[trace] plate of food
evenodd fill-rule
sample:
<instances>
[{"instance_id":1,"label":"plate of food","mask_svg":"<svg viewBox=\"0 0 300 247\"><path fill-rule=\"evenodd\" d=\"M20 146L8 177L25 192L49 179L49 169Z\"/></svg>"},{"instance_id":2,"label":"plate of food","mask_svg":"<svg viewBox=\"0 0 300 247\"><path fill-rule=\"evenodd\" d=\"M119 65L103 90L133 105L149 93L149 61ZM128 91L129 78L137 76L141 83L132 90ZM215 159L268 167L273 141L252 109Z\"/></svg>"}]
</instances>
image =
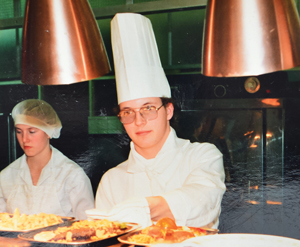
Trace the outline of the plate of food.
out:
<instances>
[{"instance_id":1,"label":"plate of food","mask_svg":"<svg viewBox=\"0 0 300 247\"><path fill-rule=\"evenodd\" d=\"M118 240L122 243L126 244L143 245L149 245L163 243L179 243L185 240L196 237L210 235L219 233L217 229L202 228L182 226L177 226L174 220L167 217L159 220L157 223L143 229L135 231L119 237Z\"/></svg>"},{"instance_id":2,"label":"plate of food","mask_svg":"<svg viewBox=\"0 0 300 247\"><path fill-rule=\"evenodd\" d=\"M47 214L43 213L28 215L24 214L20 214L18 209L15 209L14 214L6 213L0 213L0 231L15 232L25 232L33 230L59 224L64 222L65 221L74 220L74 218L72 217L62 217L52 214Z\"/></svg>"},{"instance_id":3,"label":"plate of food","mask_svg":"<svg viewBox=\"0 0 300 247\"><path fill-rule=\"evenodd\" d=\"M119 236L137 229L141 226L135 223L119 222L110 221L105 219L94 219L92 220L85 220L67 221L61 224L54 226L19 234L17 238L24 240L44 243L67 244L73 245L82 244L86 244L91 243L110 238Z\"/></svg>"}]
</instances>

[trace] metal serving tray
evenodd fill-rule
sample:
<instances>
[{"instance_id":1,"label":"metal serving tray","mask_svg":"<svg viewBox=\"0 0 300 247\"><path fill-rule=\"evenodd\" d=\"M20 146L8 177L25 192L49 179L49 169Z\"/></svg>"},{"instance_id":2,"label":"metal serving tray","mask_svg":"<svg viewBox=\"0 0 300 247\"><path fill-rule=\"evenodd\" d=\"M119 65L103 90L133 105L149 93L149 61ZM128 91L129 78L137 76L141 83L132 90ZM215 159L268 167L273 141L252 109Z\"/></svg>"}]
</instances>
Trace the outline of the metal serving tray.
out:
<instances>
[{"instance_id":1,"label":"metal serving tray","mask_svg":"<svg viewBox=\"0 0 300 247\"><path fill-rule=\"evenodd\" d=\"M32 241L34 242L45 243L63 244L68 245L76 245L87 244L104 240L121 236L122 235L130 232L139 228L140 226L139 224L135 223L127 223L126 221L127 227L127 228L123 230L120 234L110 237L104 239L92 240L78 240L70 242L66 242L48 241L40 241L34 240L34 236L39 233L45 231L53 231L57 229L59 227L67 227L78 221L78 220L74 221L67 221L58 225L46 227L41 229L34 230L29 232L19 234L18 237L19 238L23 240Z\"/></svg>"}]
</instances>

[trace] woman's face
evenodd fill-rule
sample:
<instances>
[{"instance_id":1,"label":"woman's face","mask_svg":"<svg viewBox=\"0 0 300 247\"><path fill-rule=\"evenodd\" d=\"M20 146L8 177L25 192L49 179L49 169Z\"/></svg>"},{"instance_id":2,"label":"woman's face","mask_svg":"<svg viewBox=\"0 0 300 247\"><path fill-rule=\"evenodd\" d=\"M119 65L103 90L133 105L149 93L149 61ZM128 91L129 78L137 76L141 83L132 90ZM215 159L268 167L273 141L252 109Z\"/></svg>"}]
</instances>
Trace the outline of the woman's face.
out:
<instances>
[{"instance_id":1,"label":"woman's face","mask_svg":"<svg viewBox=\"0 0 300 247\"><path fill-rule=\"evenodd\" d=\"M37 128L28 125L22 124L18 124L15 126L16 130L16 134L18 141L26 156L31 157L35 156L41 153L46 149L49 148L50 143L49 142L49 136L43 131Z\"/></svg>"}]
</instances>

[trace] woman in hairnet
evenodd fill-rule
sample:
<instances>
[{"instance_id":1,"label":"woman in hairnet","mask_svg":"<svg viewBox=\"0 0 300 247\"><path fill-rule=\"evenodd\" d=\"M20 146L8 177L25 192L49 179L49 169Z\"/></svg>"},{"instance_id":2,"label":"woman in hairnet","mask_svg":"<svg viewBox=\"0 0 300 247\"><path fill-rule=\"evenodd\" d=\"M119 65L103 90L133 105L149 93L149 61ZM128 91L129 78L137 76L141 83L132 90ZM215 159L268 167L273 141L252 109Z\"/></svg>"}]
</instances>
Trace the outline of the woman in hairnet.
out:
<instances>
[{"instance_id":1,"label":"woman in hairnet","mask_svg":"<svg viewBox=\"0 0 300 247\"><path fill-rule=\"evenodd\" d=\"M21 102L14 107L12 113L16 130L16 135L19 143L25 154L1 171L0 176L0 211L4 212L13 213L17 207L21 213L30 214L36 214L41 212L63 216L70 216L79 219L86 219L85 209L86 210L94 207L94 198L90 181L82 168L62 154L62 153L50 145L50 138L59 138L62 125L55 111L49 104L44 101L36 99L30 99Z\"/></svg>"}]
</instances>

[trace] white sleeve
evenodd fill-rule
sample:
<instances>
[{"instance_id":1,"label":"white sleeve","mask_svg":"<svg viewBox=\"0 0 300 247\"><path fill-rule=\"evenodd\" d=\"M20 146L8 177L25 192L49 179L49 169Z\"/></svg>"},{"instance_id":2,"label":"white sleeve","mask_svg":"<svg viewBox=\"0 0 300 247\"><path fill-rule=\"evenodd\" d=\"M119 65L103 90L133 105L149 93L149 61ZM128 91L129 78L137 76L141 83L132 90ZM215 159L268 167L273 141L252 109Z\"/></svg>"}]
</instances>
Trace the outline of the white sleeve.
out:
<instances>
[{"instance_id":1,"label":"white sleeve","mask_svg":"<svg viewBox=\"0 0 300 247\"><path fill-rule=\"evenodd\" d=\"M102 177L97 189L95 201L95 206L97 209L104 210L110 210L115 204L113 198L113 194L111 190L113 186L110 185L110 181L108 173L110 172L108 170Z\"/></svg>"},{"instance_id":2,"label":"white sleeve","mask_svg":"<svg viewBox=\"0 0 300 247\"><path fill-rule=\"evenodd\" d=\"M188 155L192 157L187 161L195 163L192 165L193 169L185 181L182 187L173 191L168 192L162 195L166 200L176 220L177 224L181 225L198 226L198 227L207 225L217 219L220 213L221 207L221 201L226 188L224 182L224 177L225 179L222 155L214 145L209 144L204 148L192 150L194 151Z\"/></svg>"},{"instance_id":3,"label":"white sleeve","mask_svg":"<svg viewBox=\"0 0 300 247\"><path fill-rule=\"evenodd\" d=\"M67 194L69 197L70 202L72 206L72 210L76 219L86 219L87 217L85 211L89 209L94 208L94 197L90 180L81 168L77 168L79 169L76 169L76 175L69 181L69 185L67 188Z\"/></svg>"},{"instance_id":4,"label":"white sleeve","mask_svg":"<svg viewBox=\"0 0 300 247\"><path fill-rule=\"evenodd\" d=\"M1 172L0 174L0 212L6 212L6 204L2 190L2 186L1 182L2 184L1 177Z\"/></svg>"}]
</instances>

